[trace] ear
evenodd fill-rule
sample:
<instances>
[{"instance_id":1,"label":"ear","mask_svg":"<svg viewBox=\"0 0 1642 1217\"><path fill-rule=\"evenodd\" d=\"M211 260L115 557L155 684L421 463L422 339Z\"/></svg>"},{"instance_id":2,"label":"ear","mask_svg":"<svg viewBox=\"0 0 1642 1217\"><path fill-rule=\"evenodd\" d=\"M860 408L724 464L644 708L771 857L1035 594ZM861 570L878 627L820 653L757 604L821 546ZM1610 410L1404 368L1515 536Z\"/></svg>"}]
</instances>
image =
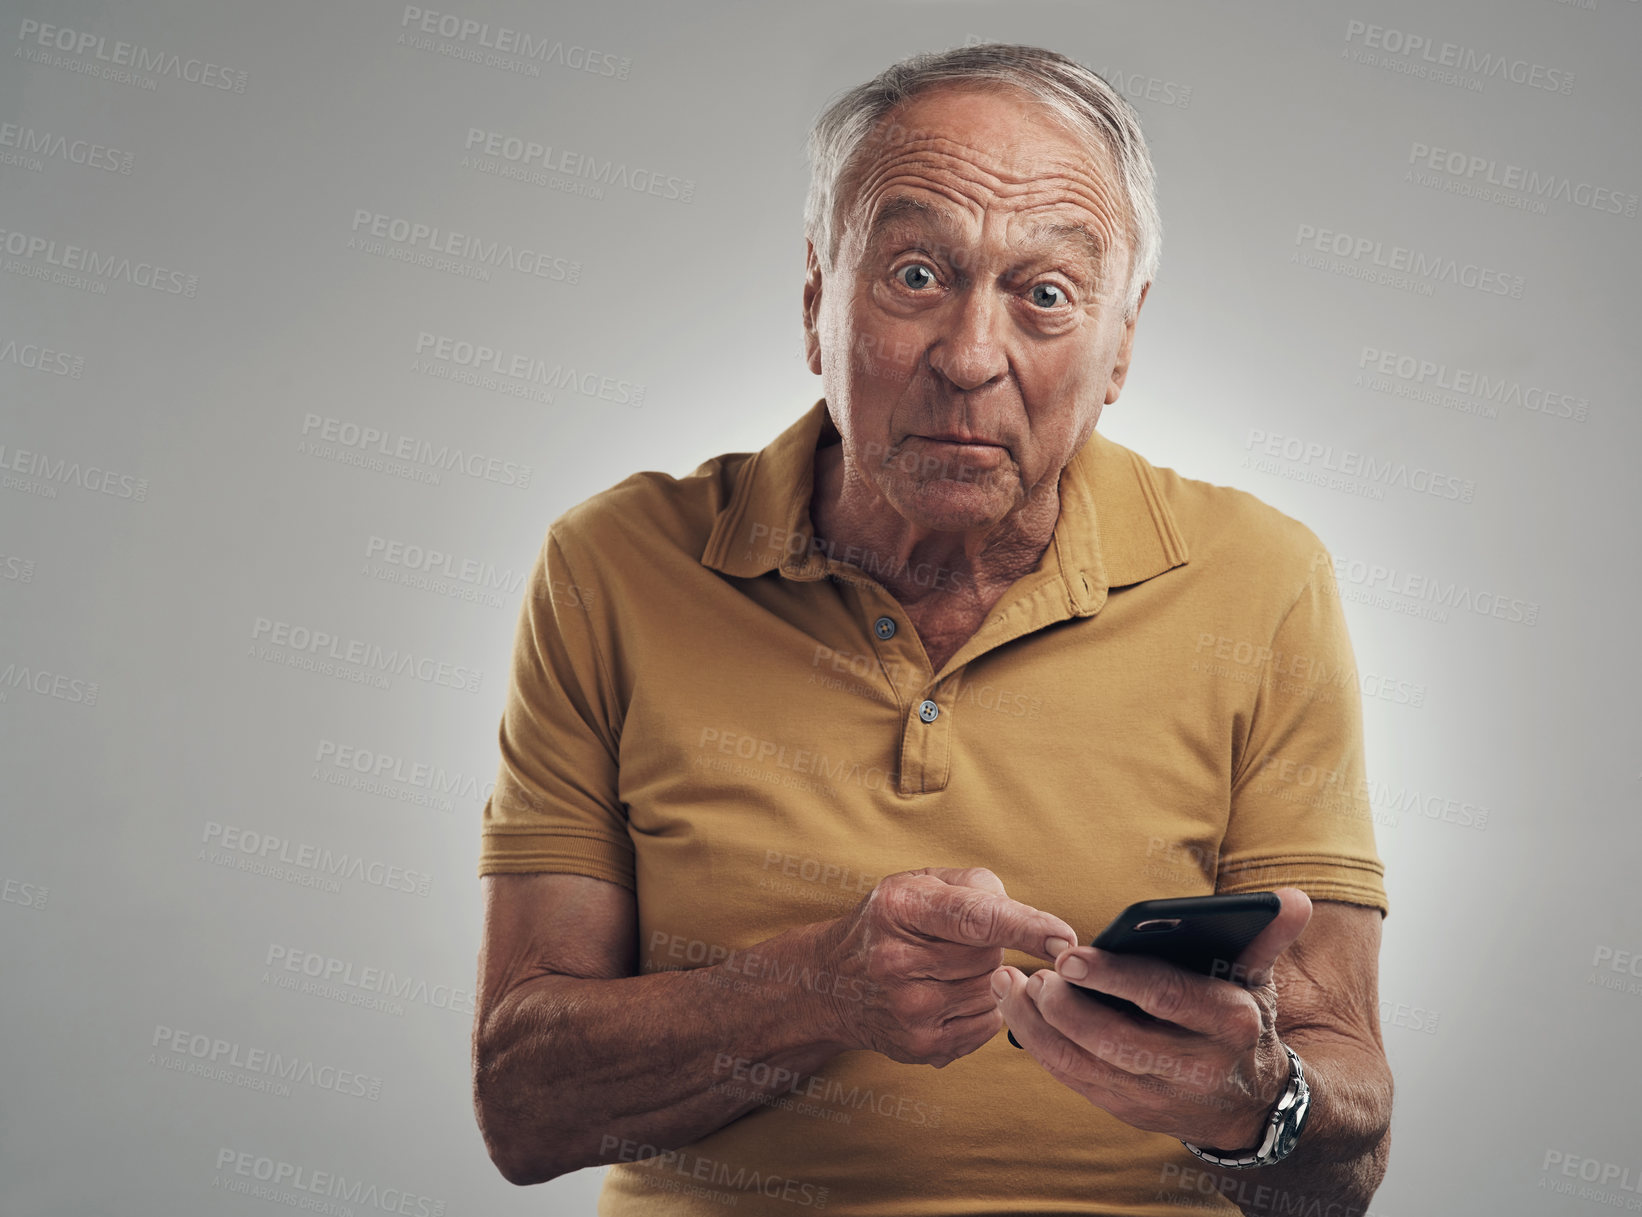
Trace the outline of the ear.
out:
<instances>
[{"instance_id":1,"label":"ear","mask_svg":"<svg viewBox=\"0 0 1642 1217\"><path fill-rule=\"evenodd\" d=\"M1105 399L1105 404L1112 404L1117 400L1125 381L1131 355L1136 324L1150 285L1149 280L1143 287L1133 315L1125 322L1123 334L1119 344L1116 361L1113 367Z\"/></svg>"},{"instance_id":2,"label":"ear","mask_svg":"<svg viewBox=\"0 0 1642 1217\"><path fill-rule=\"evenodd\" d=\"M817 323L822 297L822 274L818 256L811 241L806 240L806 273L803 291L803 311L805 335L805 352L807 365L813 374L820 375L822 371Z\"/></svg>"}]
</instances>

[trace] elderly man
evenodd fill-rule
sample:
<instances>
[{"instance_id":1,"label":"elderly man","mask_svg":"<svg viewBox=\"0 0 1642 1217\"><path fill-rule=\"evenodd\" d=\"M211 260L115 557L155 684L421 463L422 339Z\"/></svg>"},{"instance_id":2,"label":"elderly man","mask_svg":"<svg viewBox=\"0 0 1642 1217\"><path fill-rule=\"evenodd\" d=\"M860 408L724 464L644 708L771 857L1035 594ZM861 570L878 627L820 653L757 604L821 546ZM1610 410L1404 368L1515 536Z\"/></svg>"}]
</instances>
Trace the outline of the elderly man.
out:
<instances>
[{"instance_id":1,"label":"elderly man","mask_svg":"<svg viewBox=\"0 0 1642 1217\"><path fill-rule=\"evenodd\" d=\"M1378 1033L1376 965L1385 894L1364 792L1359 693L1330 561L1312 532L1245 493L1180 477L1095 433L1100 413L1121 391L1159 243L1150 163L1132 112L1101 78L1039 48L990 45L907 59L832 104L813 132L803 312L808 362L826 395L763 450L713 458L684 479L642 472L568 511L549 528L522 610L479 869L486 903L474 1045L475 1111L495 1164L520 1185L607 1163L601 1214L830 1211L852 1213L1362 1213L1385 1171L1391 1084ZM1079 945L1133 900L1277 889L1282 911L1225 977ZM1086 988L1134 1001L1140 1012L1091 1001Z\"/></svg>"}]
</instances>

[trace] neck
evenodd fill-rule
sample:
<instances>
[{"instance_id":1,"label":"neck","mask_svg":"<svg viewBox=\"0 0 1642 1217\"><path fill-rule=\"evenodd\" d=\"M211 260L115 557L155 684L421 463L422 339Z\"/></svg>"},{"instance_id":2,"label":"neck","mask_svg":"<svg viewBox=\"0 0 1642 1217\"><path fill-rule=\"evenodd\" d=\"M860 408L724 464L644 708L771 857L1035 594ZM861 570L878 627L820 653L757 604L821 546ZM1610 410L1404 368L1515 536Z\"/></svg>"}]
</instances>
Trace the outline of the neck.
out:
<instances>
[{"instance_id":1,"label":"neck","mask_svg":"<svg viewBox=\"0 0 1642 1217\"><path fill-rule=\"evenodd\" d=\"M1003 590L1037 567L1052 535L1059 511L1058 494L1037 494L993 524L963 532L926 529L905 520L865 479L847 467L841 444L834 442L817 448L810 515L815 534L832 556L862 568L905 606L953 599L991 603Z\"/></svg>"}]
</instances>

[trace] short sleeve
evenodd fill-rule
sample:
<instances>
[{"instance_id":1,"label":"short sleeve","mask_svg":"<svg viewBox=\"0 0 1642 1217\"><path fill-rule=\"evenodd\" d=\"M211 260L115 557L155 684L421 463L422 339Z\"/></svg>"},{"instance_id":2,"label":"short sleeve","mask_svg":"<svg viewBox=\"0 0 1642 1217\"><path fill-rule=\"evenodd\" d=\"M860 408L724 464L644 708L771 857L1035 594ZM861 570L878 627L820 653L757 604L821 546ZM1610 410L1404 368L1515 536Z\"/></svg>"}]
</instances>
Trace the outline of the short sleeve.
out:
<instances>
[{"instance_id":1,"label":"short sleeve","mask_svg":"<svg viewBox=\"0 0 1642 1217\"><path fill-rule=\"evenodd\" d=\"M1364 753L1361 696L1358 673L1331 561L1320 546L1307 580L1272 638L1232 786L1230 815L1219 858L1216 892L1266 891L1279 886L1297 886L1312 898L1371 906L1388 913L1383 864L1376 851Z\"/></svg>"},{"instance_id":2,"label":"short sleeve","mask_svg":"<svg viewBox=\"0 0 1642 1217\"><path fill-rule=\"evenodd\" d=\"M530 571L517 625L504 711L499 728L500 764L495 788L484 808L478 874L552 872L579 874L635 888L633 854L624 806L618 797L619 705L598 644L594 617L601 604L598 592L573 572L554 525Z\"/></svg>"}]
</instances>

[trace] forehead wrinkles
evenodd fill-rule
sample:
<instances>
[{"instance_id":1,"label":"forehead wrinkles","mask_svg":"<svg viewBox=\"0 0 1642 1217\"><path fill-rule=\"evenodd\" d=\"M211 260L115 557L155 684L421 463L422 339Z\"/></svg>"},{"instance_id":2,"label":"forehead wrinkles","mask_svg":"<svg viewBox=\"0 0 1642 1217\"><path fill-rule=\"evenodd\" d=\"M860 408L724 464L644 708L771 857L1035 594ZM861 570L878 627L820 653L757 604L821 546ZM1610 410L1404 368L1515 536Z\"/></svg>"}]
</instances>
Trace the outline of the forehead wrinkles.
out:
<instances>
[{"instance_id":1,"label":"forehead wrinkles","mask_svg":"<svg viewBox=\"0 0 1642 1217\"><path fill-rule=\"evenodd\" d=\"M980 221L987 210L1021 212L1071 201L1091 215L1109 248L1117 245L1125 233L1123 202L1114 181L1099 171L1098 163L1051 155L1009 161L943 137L931 136L905 141L888 154L879 156L860 176L854 194L857 220L870 216L873 204L894 186L910 186L944 195L973 220ZM1016 218L1024 218L1028 230L1037 218L1011 216L1011 229Z\"/></svg>"}]
</instances>

